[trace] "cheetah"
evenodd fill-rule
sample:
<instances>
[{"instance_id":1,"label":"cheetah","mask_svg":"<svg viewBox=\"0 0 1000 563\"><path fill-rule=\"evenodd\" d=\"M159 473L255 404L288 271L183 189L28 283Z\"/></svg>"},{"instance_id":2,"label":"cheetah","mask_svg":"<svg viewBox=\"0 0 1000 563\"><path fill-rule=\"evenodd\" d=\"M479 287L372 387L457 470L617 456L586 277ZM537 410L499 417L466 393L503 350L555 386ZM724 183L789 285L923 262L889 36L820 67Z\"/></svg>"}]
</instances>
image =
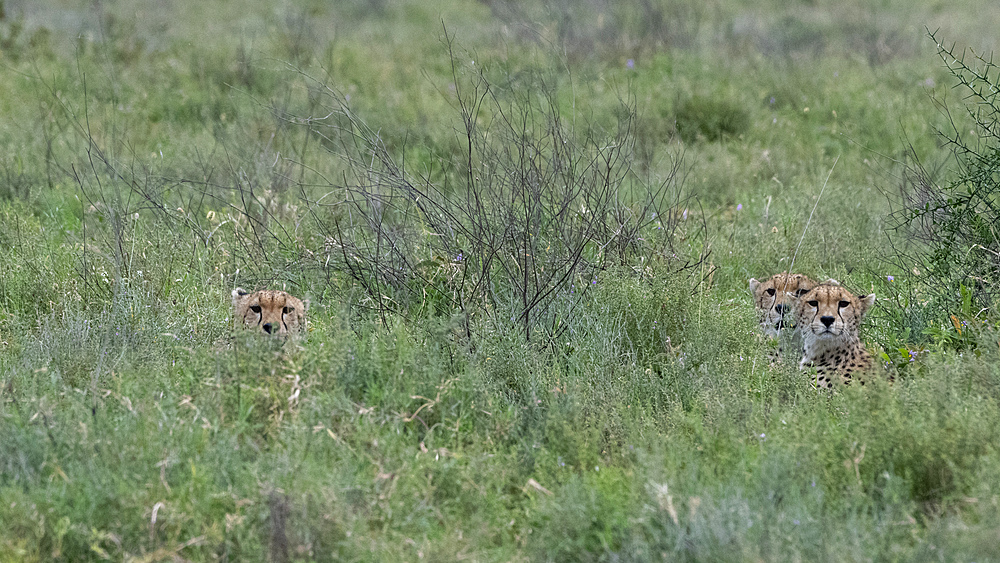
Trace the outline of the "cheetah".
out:
<instances>
[{"instance_id":1,"label":"cheetah","mask_svg":"<svg viewBox=\"0 0 1000 563\"><path fill-rule=\"evenodd\" d=\"M872 357L861 342L859 336L859 324L875 302L875 294L857 295L838 285L825 283L816 286L800 298L795 313L796 323L803 340L803 353L799 369L814 367L817 372L816 385L823 388L831 388L836 378L846 384L851 382L853 374L869 370L872 365Z\"/></svg>"},{"instance_id":2,"label":"cheetah","mask_svg":"<svg viewBox=\"0 0 1000 563\"><path fill-rule=\"evenodd\" d=\"M261 290L250 293L239 287L232 292L234 314L234 324L239 328L258 329L268 334L285 336L299 332L305 328L307 303L283 291L275 290Z\"/></svg>"},{"instance_id":3,"label":"cheetah","mask_svg":"<svg viewBox=\"0 0 1000 563\"><path fill-rule=\"evenodd\" d=\"M761 329L768 338L777 339L781 331L790 324L795 304L800 297L818 284L805 275L782 272L762 281L751 278L748 283L760 320Z\"/></svg>"}]
</instances>

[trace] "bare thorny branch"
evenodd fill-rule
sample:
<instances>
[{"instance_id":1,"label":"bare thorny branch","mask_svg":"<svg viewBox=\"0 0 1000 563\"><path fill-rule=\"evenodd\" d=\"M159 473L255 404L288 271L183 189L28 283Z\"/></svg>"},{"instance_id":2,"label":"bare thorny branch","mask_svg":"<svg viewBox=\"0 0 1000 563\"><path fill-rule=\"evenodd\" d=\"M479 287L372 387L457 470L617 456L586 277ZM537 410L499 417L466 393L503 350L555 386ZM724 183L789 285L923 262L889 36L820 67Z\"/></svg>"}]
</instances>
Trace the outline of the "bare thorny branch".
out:
<instances>
[{"instance_id":1,"label":"bare thorny branch","mask_svg":"<svg viewBox=\"0 0 1000 563\"><path fill-rule=\"evenodd\" d=\"M329 187L344 197L333 204L316 205L314 215L328 239L327 266L341 271L367 294L367 299L383 318L390 313L405 314L413 305L463 313L466 335L471 335L470 316L479 315L518 326L527 340L539 329L550 340L567 329L566 316L579 303L600 272L611 265L628 265L638 256L673 255L670 249L680 216L682 165L678 158L665 181L650 186L632 171L635 110L623 101L624 117L610 133L593 125L575 129L562 121L556 84L542 73L506 74L499 80L483 65L463 64L446 29L443 37L451 58L453 89L448 99L460 117L462 157L445 172L455 185L437 185L428 174L412 175L372 128L352 112L346 99L324 83L312 81L331 106L318 117L287 118L304 126L348 165L342 181Z\"/></svg>"},{"instance_id":2,"label":"bare thorny branch","mask_svg":"<svg viewBox=\"0 0 1000 563\"><path fill-rule=\"evenodd\" d=\"M942 45L935 32L928 33L937 46L938 54L955 81L954 88L961 92L967 120L953 114L944 100L935 100L948 124L946 130L938 130L938 135L950 149L956 166L954 177L939 184L940 167L928 170L910 147L897 198L889 200L895 205L889 221L898 240L891 241L898 264L908 270L917 266L926 280L923 300L945 310L953 310L961 300L959 287L965 287L979 307L991 307L999 296L995 284L1000 277L1000 204L998 192L1000 171L1000 68L989 58L967 49L959 52L955 45Z\"/></svg>"}]
</instances>

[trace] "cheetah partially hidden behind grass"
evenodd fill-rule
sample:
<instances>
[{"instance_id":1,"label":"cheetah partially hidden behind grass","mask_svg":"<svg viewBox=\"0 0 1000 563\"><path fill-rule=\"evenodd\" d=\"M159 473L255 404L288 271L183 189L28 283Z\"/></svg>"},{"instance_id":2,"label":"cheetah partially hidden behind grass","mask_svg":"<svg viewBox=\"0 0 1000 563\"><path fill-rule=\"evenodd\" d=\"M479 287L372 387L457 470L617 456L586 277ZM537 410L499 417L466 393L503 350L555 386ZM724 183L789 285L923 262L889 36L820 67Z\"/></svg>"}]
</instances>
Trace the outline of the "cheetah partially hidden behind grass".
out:
<instances>
[{"instance_id":1,"label":"cheetah partially hidden behind grass","mask_svg":"<svg viewBox=\"0 0 1000 563\"><path fill-rule=\"evenodd\" d=\"M753 278L749 280L749 287L759 316L761 329L766 336L773 339L778 338L781 331L789 326L795 306L799 298L818 284L805 275L782 272L762 281Z\"/></svg>"},{"instance_id":2,"label":"cheetah partially hidden behind grass","mask_svg":"<svg viewBox=\"0 0 1000 563\"><path fill-rule=\"evenodd\" d=\"M794 327L794 310L799 298L818 284L805 275L782 272L762 281L750 278L749 286L758 315L761 331L772 346L767 355L770 363L781 363L784 350L801 350L801 341Z\"/></svg>"},{"instance_id":3,"label":"cheetah partially hidden behind grass","mask_svg":"<svg viewBox=\"0 0 1000 563\"><path fill-rule=\"evenodd\" d=\"M872 365L872 357L859 339L859 324L875 302L875 294L857 295L834 283L824 283L814 287L800 298L795 315L797 327L803 338L803 353L799 369L815 368L817 373L816 383L819 387L830 388L835 380L848 384L853 376L869 370Z\"/></svg>"},{"instance_id":4,"label":"cheetah partially hidden behind grass","mask_svg":"<svg viewBox=\"0 0 1000 563\"><path fill-rule=\"evenodd\" d=\"M307 304L286 292L277 290L261 290L250 293L238 287L232 293L234 312L234 323L237 328L256 329L268 334L286 336L305 329Z\"/></svg>"}]
</instances>

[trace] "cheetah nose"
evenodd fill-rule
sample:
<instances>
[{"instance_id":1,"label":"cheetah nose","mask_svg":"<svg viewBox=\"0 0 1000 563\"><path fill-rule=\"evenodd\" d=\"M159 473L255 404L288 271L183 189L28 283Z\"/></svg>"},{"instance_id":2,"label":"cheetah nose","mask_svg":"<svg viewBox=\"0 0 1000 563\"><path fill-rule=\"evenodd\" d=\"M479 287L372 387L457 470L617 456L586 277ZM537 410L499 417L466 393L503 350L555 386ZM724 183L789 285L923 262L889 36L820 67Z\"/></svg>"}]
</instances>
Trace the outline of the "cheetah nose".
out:
<instances>
[{"instance_id":1,"label":"cheetah nose","mask_svg":"<svg viewBox=\"0 0 1000 563\"><path fill-rule=\"evenodd\" d=\"M787 306L783 304L776 304L774 308L777 313L781 315L785 314L787 310Z\"/></svg>"},{"instance_id":2,"label":"cheetah nose","mask_svg":"<svg viewBox=\"0 0 1000 563\"><path fill-rule=\"evenodd\" d=\"M831 327L835 320L833 316L821 316L820 320L827 328Z\"/></svg>"},{"instance_id":3,"label":"cheetah nose","mask_svg":"<svg viewBox=\"0 0 1000 563\"><path fill-rule=\"evenodd\" d=\"M271 334L274 328L273 324L271 323L266 323L261 326L266 333Z\"/></svg>"}]
</instances>

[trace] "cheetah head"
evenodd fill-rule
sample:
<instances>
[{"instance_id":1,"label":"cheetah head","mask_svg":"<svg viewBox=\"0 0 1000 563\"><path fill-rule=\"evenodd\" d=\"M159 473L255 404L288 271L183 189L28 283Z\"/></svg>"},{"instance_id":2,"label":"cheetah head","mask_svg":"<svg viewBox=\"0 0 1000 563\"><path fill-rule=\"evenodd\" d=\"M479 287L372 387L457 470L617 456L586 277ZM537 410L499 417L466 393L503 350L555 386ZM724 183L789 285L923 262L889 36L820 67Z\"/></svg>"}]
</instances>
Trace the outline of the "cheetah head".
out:
<instances>
[{"instance_id":1,"label":"cheetah head","mask_svg":"<svg viewBox=\"0 0 1000 563\"><path fill-rule=\"evenodd\" d=\"M858 340L858 330L862 319L875 302L875 294L856 295L841 286L827 283L818 285L800 297L796 314L797 325L806 340L853 341Z\"/></svg>"},{"instance_id":2,"label":"cheetah head","mask_svg":"<svg viewBox=\"0 0 1000 563\"><path fill-rule=\"evenodd\" d=\"M258 329L268 334L283 335L297 332L305 328L307 303L283 291L273 290L261 290L253 292L247 292L240 288L236 288L232 293L234 312L234 320L237 327L252 329Z\"/></svg>"},{"instance_id":3,"label":"cheetah head","mask_svg":"<svg viewBox=\"0 0 1000 563\"><path fill-rule=\"evenodd\" d=\"M777 338L780 331L787 325L786 314L791 321L791 315L799 298L817 285L814 281L804 275L782 272L762 281L754 279L749 279L749 286L760 320L760 324L763 331L769 338Z\"/></svg>"}]
</instances>

